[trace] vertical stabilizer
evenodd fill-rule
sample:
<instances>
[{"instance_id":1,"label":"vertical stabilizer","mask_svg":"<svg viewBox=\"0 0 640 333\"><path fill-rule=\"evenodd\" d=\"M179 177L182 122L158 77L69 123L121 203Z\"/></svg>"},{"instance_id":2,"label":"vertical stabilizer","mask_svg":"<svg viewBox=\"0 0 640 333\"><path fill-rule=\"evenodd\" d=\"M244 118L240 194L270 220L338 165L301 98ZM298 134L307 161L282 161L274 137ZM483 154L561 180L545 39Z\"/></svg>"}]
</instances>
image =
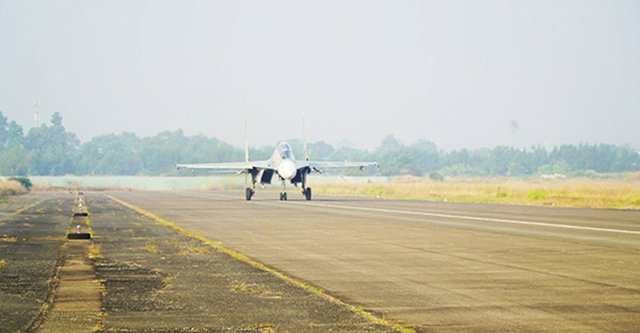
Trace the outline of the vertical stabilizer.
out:
<instances>
[{"instance_id":1,"label":"vertical stabilizer","mask_svg":"<svg viewBox=\"0 0 640 333\"><path fill-rule=\"evenodd\" d=\"M303 114L302 121L302 130L303 156L305 161L308 161L309 159L307 146L306 135L306 130L305 117Z\"/></svg>"},{"instance_id":2,"label":"vertical stabilizer","mask_svg":"<svg viewBox=\"0 0 640 333\"><path fill-rule=\"evenodd\" d=\"M248 137L247 122L247 118L245 115L244 124L244 131L245 157L245 162L248 163L249 161L249 146Z\"/></svg>"}]
</instances>

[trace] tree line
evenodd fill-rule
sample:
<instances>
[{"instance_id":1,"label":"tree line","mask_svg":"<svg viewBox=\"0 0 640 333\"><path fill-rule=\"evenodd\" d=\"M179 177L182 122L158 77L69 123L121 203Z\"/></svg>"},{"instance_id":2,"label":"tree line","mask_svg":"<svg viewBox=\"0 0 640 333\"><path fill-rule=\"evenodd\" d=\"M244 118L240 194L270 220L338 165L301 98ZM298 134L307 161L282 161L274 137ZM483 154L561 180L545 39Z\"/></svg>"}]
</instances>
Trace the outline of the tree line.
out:
<instances>
[{"instance_id":1,"label":"tree line","mask_svg":"<svg viewBox=\"0 0 640 333\"><path fill-rule=\"evenodd\" d=\"M57 112L52 115L51 123L32 128L25 134L21 126L0 113L0 173L5 176L40 175L187 175L192 173L175 169L176 163L202 163L209 162L242 161L244 157L243 150L220 140L199 135L187 136L180 130L162 132L150 137L141 138L133 133L110 134L94 137L83 143L63 126L62 116ZM422 140L409 145L404 144L392 136L387 136L374 150L368 150L345 147L336 148L322 141L309 143L308 150L311 158L316 160L351 161L378 161L381 167L370 169L367 173L388 176L406 174L420 176L426 175L451 176L524 176L556 173L580 176L588 176L593 173L627 172L640 170L640 154L631 148L608 144L586 144L557 146L550 150L543 147L524 149L505 146L477 149L441 150L432 142ZM250 149L250 155L253 160L269 158L275 146L264 146ZM295 153L302 154L302 141L290 140Z\"/></svg>"}]
</instances>

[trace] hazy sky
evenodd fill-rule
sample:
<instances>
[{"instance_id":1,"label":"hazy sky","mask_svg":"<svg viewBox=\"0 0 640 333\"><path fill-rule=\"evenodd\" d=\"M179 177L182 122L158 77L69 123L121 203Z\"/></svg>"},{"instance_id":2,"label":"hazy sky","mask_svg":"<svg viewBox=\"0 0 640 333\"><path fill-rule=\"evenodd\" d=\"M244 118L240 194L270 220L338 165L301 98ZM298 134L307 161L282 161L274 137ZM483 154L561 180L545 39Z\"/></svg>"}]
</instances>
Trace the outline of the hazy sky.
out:
<instances>
[{"instance_id":1,"label":"hazy sky","mask_svg":"<svg viewBox=\"0 0 640 333\"><path fill-rule=\"evenodd\" d=\"M384 136L392 134L407 144L425 138L445 149L516 144L520 146L605 142L640 147L640 1L370 1L46 1L0 0L0 111L27 129L33 126L33 100L38 99L41 121L48 121L55 110L63 115L65 126L85 141L97 135L130 130L143 137L165 130L183 129L186 134L205 134L239 145L243 142L243 117L248 115L251 145L272 145L281 139L301 137L301 116L306 113L309 140L375 148ZM509 125L514 120L520 125L514 134Z\"/></svg>"}]
</instances>

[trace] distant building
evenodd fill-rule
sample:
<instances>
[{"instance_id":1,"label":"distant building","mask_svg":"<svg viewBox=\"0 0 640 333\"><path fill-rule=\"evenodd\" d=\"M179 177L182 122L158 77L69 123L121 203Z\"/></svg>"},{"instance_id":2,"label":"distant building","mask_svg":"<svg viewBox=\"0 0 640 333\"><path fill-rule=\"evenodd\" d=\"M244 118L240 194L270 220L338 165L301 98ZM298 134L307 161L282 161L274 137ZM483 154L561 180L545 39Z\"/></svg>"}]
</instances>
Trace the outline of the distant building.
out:
<instances>
[{"instance_id":1,"label":"distant building","mask_svg":"<svg viewBox=\"0 0 640 333\"><path fill-rule=\"evenodd\" d=\"M567 177L567 176L563 174L556 173L554 174L542 174L538 177L541 179L549 180L554 179L566 179Z\"/></svg>"}]
</instances>

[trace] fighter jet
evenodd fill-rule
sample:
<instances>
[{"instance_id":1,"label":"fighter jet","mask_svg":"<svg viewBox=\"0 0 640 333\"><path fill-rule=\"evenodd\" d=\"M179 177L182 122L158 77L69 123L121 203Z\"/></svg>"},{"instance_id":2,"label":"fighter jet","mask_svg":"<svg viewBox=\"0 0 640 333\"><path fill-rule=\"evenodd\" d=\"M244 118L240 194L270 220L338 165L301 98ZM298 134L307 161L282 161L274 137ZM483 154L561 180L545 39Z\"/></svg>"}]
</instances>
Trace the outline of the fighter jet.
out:
<instances>
[{"instance_id":1,"label":"fighter jet","mask_svg":"<svg viewBox=\"0 0 640 333\"><path fill-rule=\"evenodd\" d=\"M248 146L248 142L245 134L245 162L213 163L191 164L178 164L176 168L197 169L237 170L239 174L247 174L251 176L251 185L245 189L246 200L250 201L255 193L257 181L261 184L270 184L275 173L282 184L282 188L280 194L280 200L287 200L286 183L288 181L295 186L301 183L302 193L306 200L312 200L312 191L310 187L307 187L307 177L311 172L322 173L321 169L330 168L340 168L357 167L362 170L367 166L379 166L377 162L340 162L318 161L310 161L308 157L306 141L303 135L303 144L304 160L296 160L290 144L284 141L279 143L276 147L270 159L261 161L249 161Z\"/></svg>"}]
</instances>

